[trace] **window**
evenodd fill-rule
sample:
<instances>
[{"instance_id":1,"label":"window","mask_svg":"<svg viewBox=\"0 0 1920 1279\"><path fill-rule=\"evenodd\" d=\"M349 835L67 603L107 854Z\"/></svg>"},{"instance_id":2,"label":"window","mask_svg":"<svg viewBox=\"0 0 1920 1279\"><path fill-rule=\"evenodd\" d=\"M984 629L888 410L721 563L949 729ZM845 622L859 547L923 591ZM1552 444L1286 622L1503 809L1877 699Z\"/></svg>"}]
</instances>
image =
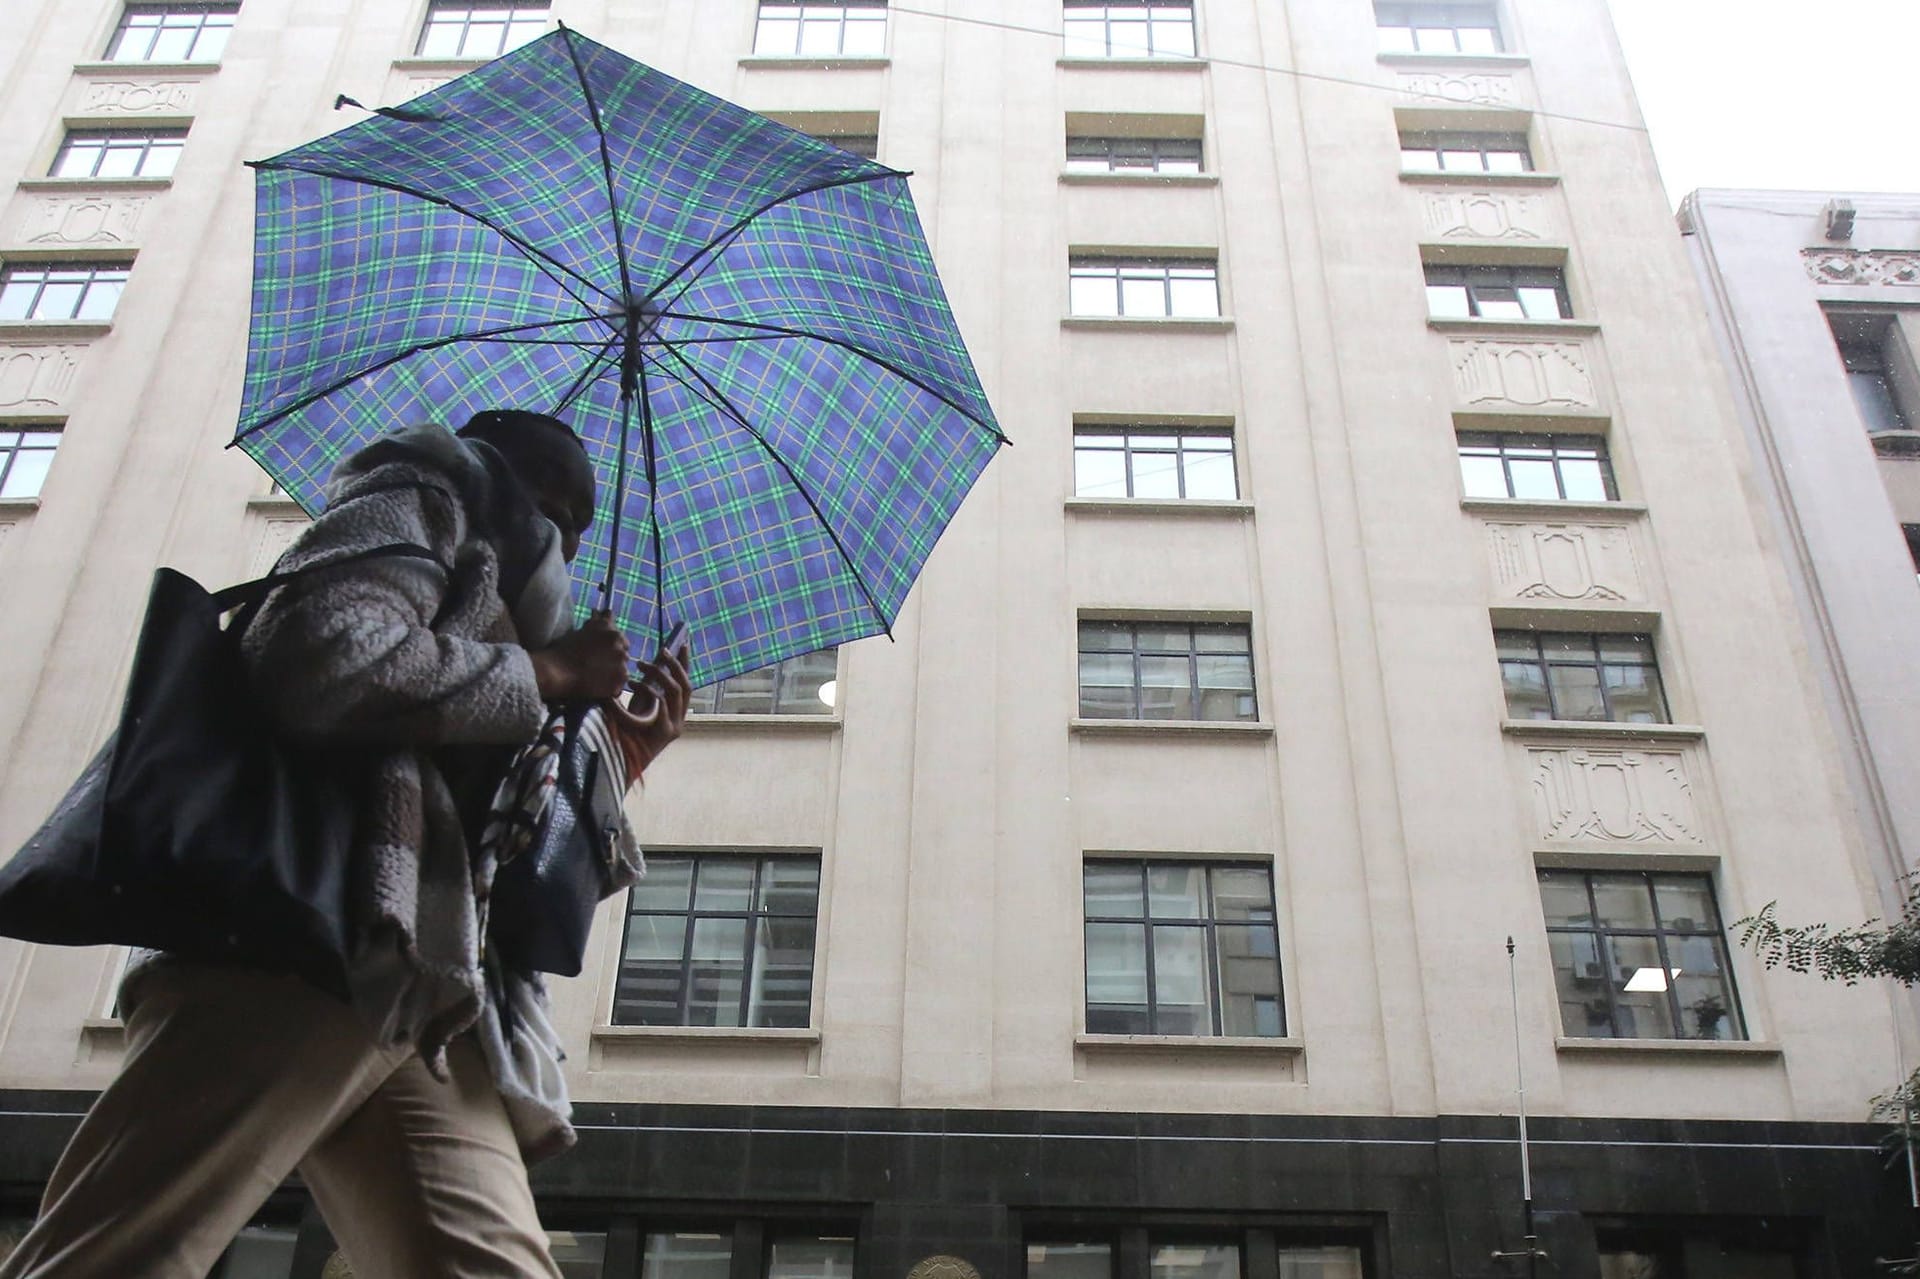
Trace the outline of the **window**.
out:
<instances>
[{"instance_id":1,"label":"window","mask_svg":"<svg viewBox=\"0 0 1920 1279\"><path fill-rule=\"evenodd\" d=\"M1279 1037L1285 1034L1275 908L1270 867L1259 864L1089 860L1084 867L1088 1033Z\"/></svg>"},{"instance_id":2,"label":"window","mask_svg":"<svg viewBox=\"0 0 1920 1279\"><path fill-rule=\"evenodd\" d=\"M642 1273L643 1279L729 1279L732 1254L732 1234L684 1232L649 1232L645 1238Z\"/></svg>"},{"instance_id":3,"label":"window","mask_svg":"<svg viewBox=\"0 0 1920 1279\"><path fill-rule=\"evenodd\" d=\"M1067 57L1108 58L1191 57L1196 53L1193 6L1190 0L1110 0L1104 3L1087 3L1083 0L1067 0L1064 7L1064 51Z\"/></svg>"},{"instance_id":4,"label":"window","mask_svg":"<svg viewBox=\"0 0 1920 1279\"><path fill-rule=\"evenodd\" d=\"M1829 319L1857 409L1870 434L1915 430L1915 419L1893 363L1902 353L1894 349L1895 330L1886 315L1834 314Z\"/></svg>"},{"instance_id":5,"label":"window","mask_svg":"<svg viewBox=\"0 0 1920 1279\"><path fill-rule=\"evenodd\" d=\"M566 1230L550 1229L547 1233L549 1251L563 1279L601 1279L604 1273L607 1236L605 1231Z\"/></svg>"},{"instance_id":6,"label":"window","mask_svg":"<svg viewBox=\"0 0 1920 1279\"><path fill-rule=\"evenodd\" d=\"M820 140L868 160L877 160L878 136L874 134L819 134L815 136Z\"/></svg>"},{"instance_id":7,"label":"window","mask_svg":"<svg viewBox=\"0 0 1920 1279\"><path fill-rule=\"evenodd\" d=\"M1486 133L1447 131L1413 131L1400 134L1402 171L1430 171L1503 174L1531 172L1534 167L1526 135L1518 133Z\"/></svg>"},{"instance_id":8,"label":"window","mask_svg":"<svg viewBox=\"0 0 1920 1279\"><path fill-rule=\"evenodd\" d=\"M1200 174L1203 170L1201 140L1194 138L1069 137L1067 141L1067 171L1080 173L1173 174Z\"/></svg>"},{"instance_id":9,"label":"window","mask_svg":"<svg viewBox=\"0 0 1920 1279\"><path fill-rule=\"evenodd\" d=\"M1220 314L1216 263L1193 259L1151 259L1126 260L1082 258L1070 263L1070 312L1079 317L1212 318Z\"/></svg>"},{"instance_id":10,"label":"window","mask_svg":"<svg viewBox=\"0 0 1920 1279\"><path fill-rule=\"evenodd\" d=\"M1611 722L1666 723L1669 717L1651 639L1647 635L1568 633L1500 629L1494 633L1510 718L1519 720L1538 719Z\"/></svg>"},{"instance_id":11,"label":"window","mask_svg":"<svg viewBox=\"0 0 1920 1279\"><path fill-rule=\"evenodd\" d=\"M664 855L650 858L648 873L631 891L622 965L616 988L614 1022L629 1025L749 1027L805 1027L809 1020L820 864L817 858L800 856Z\"/></svg>"},{"instance_id":12,"label":"window","mask_svg":"<svg viewBox=\"0 0 1920 1279\"><path fill-rule=\"evenodd\" d=\"M415 52L421 57L479 59L493 58L529 42L544 32L550 13L549 0L493 0L489 3L471 4L450 0L432 0Z\"/></svg>"},{"instance_id":13,"label":"window","mask_svg":"<svg viewBox=\"0 0 1920 1279\"><path fill-rule=\"evenodd\" d=\"M51 465L60 437L59 430L43 428L28 428L12 430L0 430L0 498L32 498L38 496Z\"/></svg>"},{"instance_id":14,"label":"window","mask_svg":"<svg viewBox=\"0 0 1920 1279\"><path fill-rule=\"evenodd\" d=\"M179 4L127 5L108 47L105 59L116 62L214 62L220 59L238 12L239 4Z\"/></svg>"},{"instance_id":15,"label":"window","mask_svg":"<svg viewBox=\"0 0 1920 1279\"><path fill-rule=\"evenodd\" d=\"M1392 3L1381 2L1374 4L1381 51L1450 54L1492 54L1503 50L1495 8L1488 4Z\"/></svg>"},{"instance_id":16,"label":"window","mask_svg":"<svg viewBox=\"0 0 1920 1279\"><path fill-rule=\"evenodd\" d=\"M1026 1279L1237 1279L1246 1247L1259 1245L1248 1239L1239 1246L1206 1237L1164 1238L1159 1230L1135 1226L1118 1233L1138 1240L1141 1247L1123 1249L1129 1259L1126 1275L1115 1275L1115 1243L1065 1231L1026 1245ZM1276 1245L1277 1279L1364 1279L1361 1249L1350 1244L1331 1245L1310 1233L1296 1239L1292 1231Z\"/></svg>"},{"instance_id":17,"label":"window","mask_svg":"<svg viewBox=\"0 0 1920 1279\"><path fill-rule=\"evenodd\" d=\"M1450 266L1429 264L1424 268L1430 317L1439 318L1476 318L1500 320L1549 320L1571 318L1573 314L1562 271L1558 268L1478 266Z\"/></svg>"},{"instance_id":18,"label":"window","mask_svg":"<svg viewBox=\"0 0 1920 1279\"><path fill-rule=\"evenodd\" d=\"M1155 1238L1149 1260L1149 1279L1241 1279L1241 1254L1238 1245L1204 1241L1162 1242Z\"/></svg>"},{"instance_id":19,"label":"window","mask_svg":"<svg viewBox=\"0 0 1920 1279\"><path fill-rule=\"evenodd\" d=\"M1565 1035L1576 1037L1681 1039L1740 1039L1746 1036L1728 968L1726 946L1711 881L1705 874L1541 870L1538 876Z\"/></svg>"},{"instance_id":20,"label":"window","mask_svg":"<svg viewBox=\"0 0 1920 1279\"><path fill-rule=\"evenodd\" d=\"M1363 1279L1364 1272L1359 1248L1350 1246L1314 1247L1292 1247L1282 1244L1278 1251L1278 1279Z\"/></svg>"},{"instance_id":21,"label":"window","mask_svg":"<svg viewBox=\"0 0 1920 1279\"><path fill-rule=\"evenodd\" d=\"M886 0L846 0L842 3L804 3L799 0L760 0L753 53L764 56L876 56L885 54Z\"/></svg>"},{"instance_id":22,"label":"window","mask_svg":"<svg viewBox=\"0 0 1920 1279\"><path fill-rule=\"evenodd\" d=\"M49 171L49 176L56 178L164 178L172 175L186 136L186 130L141 131L76 131L68 133Z\"/></svg>"},{"instance_id":23,"label":"window","mask_svg":"<svg viewBox=\"0 0 1920 1279\"><path fill-rule=\"evenodd\" d=\"M1224 429L1191 429L1145 426L1088 426L1075 428L1075 494L1080 497L1227 500L1238 498L1232 432Z\"/></svg>"},{"instance_id":24,"label":"window","mask_svg":"<svg viewBox=\"0 0 1920 1279\"><path fill-rule=\"evenodd\" d=\"M1057 1242L1031 1242L1026 1245L1026 1279L1113 1279L1113 1249L1111 1243L1096 1241L1061 1241Z\"/></svg>"},{"instance_id":25,"label":"window","mask_svg":"<svg viewBox=\"0 0 1920 1279\"><path fill-rule=\"evenodd\" d=\"M837 700L837 648L780 661L777 665L733 677L694 692L689 711L699 714L743 714L830 715Z\"/></svg>"},{"instance_id":26,"label":"window","mask_svg":"<svg viewBox=\"0 0 1920 1279\"><path fill-rule=\"evenodd\" d=\"M1081 717L1111 719L1253 721L1257 719L1249 627L1245 624L1107 621L1083 621L1079 627L1079 710Z\"/></svg>"},{"instance_id":27,"label":"window","mask_svg":"<svg viewBox=\"0 0 1920 1279\"><path fill-rule=\"evenodd\" d=\"M766 1279L851 1279L854 1255L854 1240L850 1238L780 1234L773 1237L767 1256Z\"/></svg>"},{"instance_id":28,"label":"window","mask_svg":"<svg viewBox=\"0 0 1920 1279\"><path fill-rule=\"evenodd\" d=\"M1604 436L1461 432L1457 444L1465 497L1478 498L1600 502L1618 500Z\"/></svg>"},{"instance_id":29,"label":"window","mask_svg":"<svg viewBox=\"0 0 1920 1279\"><path fill-rule=\"evenodd\" d=\"M67 320L100 321L111 318L129 274L128 266L70 263L10 266L0 270L0 322L26 320Z\"/></svg>"}]
</instances>

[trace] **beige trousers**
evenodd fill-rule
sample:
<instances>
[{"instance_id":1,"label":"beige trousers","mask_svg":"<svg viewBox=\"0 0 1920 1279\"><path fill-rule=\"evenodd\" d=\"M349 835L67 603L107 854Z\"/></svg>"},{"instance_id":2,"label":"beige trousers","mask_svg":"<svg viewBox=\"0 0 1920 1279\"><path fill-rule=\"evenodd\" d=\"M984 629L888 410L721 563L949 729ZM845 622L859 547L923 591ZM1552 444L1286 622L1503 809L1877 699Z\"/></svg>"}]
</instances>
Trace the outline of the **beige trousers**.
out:
<instances>
[{"instance_id":1,"label":"beige trousers","mask_svg":"<svg viewBox=\"0 0 1920 1279\"><path fill-rule=\"evenodd\" d=\"M129 1051L122 1071L83 1119L48 1184L39 1220L0 1272L1 1279L203 1279L238 1231L297 1166L358 1279L560 1278L538 1220L521 1156L480 1051L468 1035L449 1050L451 1082L436 1081L412 1051L380 1048L347 1007L288 977L175 963L148 973L128 1022Z\"/></svg>"}]
</instances>

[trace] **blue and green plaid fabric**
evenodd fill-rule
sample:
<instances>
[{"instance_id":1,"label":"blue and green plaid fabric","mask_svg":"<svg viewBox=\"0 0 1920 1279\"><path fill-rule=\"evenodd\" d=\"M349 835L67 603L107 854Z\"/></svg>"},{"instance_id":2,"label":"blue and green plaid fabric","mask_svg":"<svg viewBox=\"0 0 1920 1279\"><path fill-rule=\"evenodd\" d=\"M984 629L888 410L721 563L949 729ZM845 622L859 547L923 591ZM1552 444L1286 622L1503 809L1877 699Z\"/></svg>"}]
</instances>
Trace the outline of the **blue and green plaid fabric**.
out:
<instances>
[{"instance_id":1,"label":"blue and green plaid fabric","mask_svg":"<svg viewBox=\"0 0 1920 1279\"><path fill-rule=\"evenodd\" d=\"M583 581L610 581L615 615L636 639L688 621L699 685L889 628L938 536L1003 440L942 291L903 174L782 126L561 29L407 104L259 164L253 316L238 443L312 512L337 461L394 426L430 420L456 426L481 408L513 407L557 414L581 434L602 478L602 511L574 568ZM634 331L638 396L622 404L622 368ZM609 511L623 454L628 478L619 511Z\"/></svg>"}]
</instances>

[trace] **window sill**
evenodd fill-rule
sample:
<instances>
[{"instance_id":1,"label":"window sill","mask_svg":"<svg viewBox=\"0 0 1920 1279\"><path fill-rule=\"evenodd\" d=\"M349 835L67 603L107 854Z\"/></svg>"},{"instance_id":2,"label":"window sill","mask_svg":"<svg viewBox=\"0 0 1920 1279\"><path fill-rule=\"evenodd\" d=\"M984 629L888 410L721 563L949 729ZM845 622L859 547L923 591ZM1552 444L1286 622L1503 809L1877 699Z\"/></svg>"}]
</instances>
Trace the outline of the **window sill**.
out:
<instances>
[{"instance_id":1,"label":"window sill","mask_svg":"<svg viewBox=\"0 0 1920 1279\"><path fill-rule=\"evenodd\" d=\"M1154 736L1173 735L1271 737L1276 729L1270 721L1149 720L1073 718L1069 724L1070 731L1075 734L1124 736L1131 735Z\"/></svg>"},{"instance_id":2,"label":"window sill","mask_svg":"<svg viewBox=\"0 0 1920 1279\"><path fill-rule=\"evenodd\" d=\"M1905 430L1869 431L1868 438L1878 458L1900 461L1908 461L1920 457L1920 432Z\"/></svg>"},{"instance_id":3,"label":"window sill","mask_svg":"<svg viewBox=\"0 0 1920 1279\"><path fill-rule=\"evenodd\" d=\"M593 1039L682 1043L721 1043L741 1045L770 1044L818 1044L822 1038L820 1030L809 1028L747 1028L723 1027L633 1026L603 1024L593 1027L591 1035Z\"/></svg>"},{"instance_id":4,"label":"window sill","mask_svg":"<svg viewBox=\"0 0 1920 1279\"><path fill-rule=\"evenodd\" d=\"M1062 318L1062 326L1068 330L1101 331L1152 330L1194 332L1228 332L1234 328L1234 320L1230 317L1128 317L1068 316Z\"/></svg>"},{"instance_id":5,"label":"window sill","mask_svg":"<svg viewBox=\"0 0 1920 1279\"><path fill-rule=\"evenodd\" d=\"M1304 1041L1297 1037L1123 1035L1083 1033L1076 1036L1076 1047L1083 1050L1103 1052L1158 1051L1174 1050L1204 1053L1210 1052L1297 1055L1304 1051Z\"/></svg>"},{"instance_id":6,"label":"window sill","mask_svg":"<svg viewBox=\"0 0 1920 1279\"><path fill-rule=\"evenodd\" d=\"M1683 724L1606 723L1586 721L1524 720L1506 719L1500 724L1503 734L1519 738L1584 739L1600 741L1696 741L1704 739L1706 732L1703 726Z\"/></svg>"},{"instance_id":7,"label":"window sill","mask_svg":"<svg viewBox=\"0 0 1920 1279\"><path fill-rule=\"evenodd\" d=\"M67 178L49 177L23 179L17 185L20 189L31 192L95 192L110 190L137 192L162 191L172 187L172 177L151 177L121 176L116 177Z\"/></svg>"},{"instance_id":8,"label":"window sill","mask_svg":"<svg viewBox=\"0 0 1920 1279\"><path fill-rule=\"evenodd\" d=\"M1597 517L1614 516L1635 517L1645 515L1648 509L1644 503L1627 502L1555 501L1522 499L1463 498L1460 504L1463 510L1473 514L1526 516L1553 519L1581 516Z\"/></svg>"},{"instance_id":9,"label":"window sill","mask_svg":"<svg viewBox=\"0 0 1920 1279\"><path fill-rule=\"evenodd\" d=\"M221 64L217 61L165 62L146 62L91 61L74 64L73 71L77 74L91 78L112 75L165 74L169 75L186 74L209 76L217 72Z\"/></svg>"},{"instance_id":10,"label":"window sill","mask_svg":"<svg viewBox=\"0 0 1920 1279\"><path fill-rule=\"evenodd\" d=\"M0 322L0 338L30 338L36 340L75 340L101 337L111 332L111 322L99 321L9 320ZM8 254L10 260L21 261L28 260L25 255ZM70 253L63 256L69 260L74 260L79 256Z\"/></svg>"},{"instance_id":11,"label":"window sill","mask_svg":"<svg viewBox=\"0 0 1920 1279\"><path fill-rule=\"evenodd\" d=\"M1099 172L1063 170L1058 177L1061 185L1078 186L1148 187L1177 187L1200 188L1218 186L1219 174L1163 174L1148 172Z\"/></svg>"},{"instance_id":12,"label":"window sill","mask_svg":"<svg viewBox=\"0 0 1920 1279\"><path fill-rule=\"evenodd\" d=\"M1433 67L1438 66L1463 68L1506 69L1526 67L1531 62L1527 55L1514 53L1415 52L1397 51L1384 51L1377 54L1377 61L1383 65L1397 67Z\"/></svg>"},{"instance_id":13,"label":"window sill","mask_svg":"<svg viewBox=\"0 0 1920 1279\"><path fill-rule=\"evenodd\" d=\"M295 499L283 493L250 496L247 500L247 509L271 514L304 515L308 514Z\"/></svg>"},{"instance_id":14,"label":"window sill","mask_svg":"<svg viewBox=\"0 0 1920 1279\"><path fill-rule=\"evenodd\" d=\"M826 70L855 69L887 69L891 63L888 55L749 55L738 59L738 65L744 69L803 69Z\"/></svg>"},{"instance_id":15,"label":"window sill","mask_svg":"<svg viewBox=\"0 0 1920 1279\"><path fill-rule=\"evenodd\" d=\"M414 55L393 60L392 67L400 71L432 71L462 74L479 68L490 62L492 58L444 57L418 56Z\"/></svg>"},{"instance_id":16,"label":"window sill","mask_svg":"<svg viewBox=\"0 0 1920 1279\"><path fill-rule=\"evenodd\" d=\"M1559 174L1544 172L1499 173L1481 173L1411 170L1402 170L1399 177L1403 183L1475 186L1486 185L1516 187L1548 187L1558 185L1561 180Z\"/></svg>"},{"instance_id":17,"label":"window sill","mask_svg":"<svg viewBox=\"0 0 1920 1279\"><path fill-rule=\"evenodd\" d=\"M0 497L0 517L15 516L30 514L38 510L42 501L38 496L32 497Z\"/></svg>"},{"instance_id":18,"label":"window sill","mask_svg":"<svg viewBox=\"0 0 1920 1279\"><path fill-rule=\"evenodd\" d=\"M1065 507L1069 514L1118 514L1148 516L1211 517L1244 518L1254 515L1254 503L1242 500L1160 499L1142 498L1097 498L1076 496L1066 499Z\"/></svg>"},{"instance_id":19,"label":"window sill","mask_svg":"<svg viewBox=\"0 0 1920 1279\"><path fill-rule=\"evenodd\" d=\"M1554 1041L1557 1052L1577 1054L1602 1053L1694 1055L1759 1058L1779 1058L1783 1048L1777 1043L1768 1041L1617 1039L1559 1037Z\"/></svg>"},{"instance_id":20,"label":"window sill","mask_svg":"<svg viewBox=\"0 0 1920 1279\"><path fill-rule=\"evenodd\" d=\"M1063 56L1056 59L1056 66L1065 69L1091 69L1204 71L1208 64L1204 57L1181 55L1160 55L1156 56L1129 58L1115 57Z\"/></svg>"},{"instance_id":21,"label":"window sill","mask_svg":"<svg viewBox=\"0 0 1920 1279\"><path fill-rule=\"evenodd\" d=\"M1573 335L1596 334L1601 331L1599 323L1576 319L1543 320L1428 317L1427 323L1432 330L1442 333L1467 333L1564 334Z\"/></svg>"},{"instance_id":22,"label":"window sill","mask_svg":"<svg viewBox=\"0 0 1920 1279\"><path fill-rule=\"evenodd\" d=\"M841 729L842 719L836 715L768 714L716 714L695 713L688 715L685 727L688 732L713 732L762 731L804 734L830 734Z\"/></svg>"},{"instance_id":23,"label":"window sill","mask_svg":"<svg viewBox=\"0 0 1920 1279\"><path fill-rule=\"evenodd\" d=\"M116 1017L88 1017L81 1022L81 1038L88 1043L101 1046L117 1046L124 1043L126 1031L125 1023Z\"/></svg>"}]
</instances>

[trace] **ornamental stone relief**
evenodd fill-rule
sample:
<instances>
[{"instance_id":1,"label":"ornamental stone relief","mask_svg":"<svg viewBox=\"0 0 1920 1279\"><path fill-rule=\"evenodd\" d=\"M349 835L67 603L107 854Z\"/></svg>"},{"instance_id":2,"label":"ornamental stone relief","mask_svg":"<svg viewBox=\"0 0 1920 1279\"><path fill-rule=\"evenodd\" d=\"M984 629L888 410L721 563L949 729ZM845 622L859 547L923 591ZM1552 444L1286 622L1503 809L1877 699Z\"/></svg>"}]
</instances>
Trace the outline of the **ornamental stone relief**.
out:
<instances>
[{"instance_id":1,"label":"ornamental stone relief","mask_svg":"<svg viewBox=\"0 0 1920 1279\"><path fill-rule=\"evenodd\" d=\"M150 196L87 196L44 196L31 199L18 226L18 238L26 243L55 245L132 244L137 240L140 225L152 200Z\"/></svg>"},{"instance_id":2,"label":"ornamental stone relief","mask_svg":"<svg viewBox=\"0 0 1920 1279\"><path fill-rule=\"evenodd\" d=\"M73 345L46 346L0 345L0 411L35 412L62 408L74 385L83 346Z\"/></svg>"},{"instance_id":3,"label":"ornamental stone relief","mask_svg":"<svg viewBox=\"0 0 1920 1279\"><path fill-rule=\"evenodd\" d=\"M1546 237L1545 203L1537 196L1485 191L1452 192L1448 191L1425 191L1421 196L1427 235L1432 239L1462 238L1539 240Z\"/></svg>"},{"instance_id":4,"label":"ornamental stone relief","mask_svg":"<svg viewBox=\"0 0 1920 1279\"><path fill-rule=\"evenodd\" d=\"M1621 602L1645 599L1646 591L1630 529L1619 524L1495 523L1487 525L1491 565L1496 597L1503 600Z\"/></svg>"},{"instance_id":5,"label":"ornamental stone relief","mask_svg":"<svg viewBox=\"0 0 1920 1279\"><path fill-rule=\"evenodd\" d=\"M1541 841L1701 847L1705 842L1685 758L1682 750L1536 747L1526 753Z\"/></svg>"},{"instance_id":6,"label":"ornamental stone relief","mask_svg":"<svg viewBox=\"0 0 1920 1279\"><path fill-rule=\"evenodd\" d=\"M1898 285L1920 286L1920 251L1899 251L1811 249L1803 251L1803 260L1810 278L1821 284Z\"/></svg>"},{"instance_id":7,"label":"ornamental stone relief","mask_svg":"<svg viewBox=\"0 0 1920 1279\"><path fill-rule=\"evenodd\" d=\"M1511 106L1516 98L1513 76L1494 74L1430 72L1402 73L1397 77L1399 91L1409 97L1425 100L1439 100L1452 103Z\"/></svg>"},{"instance_id":8,"label":"ornamental stone relief","mask_svg":"<svg viewBox=\"0 0 1920 1279\"><path fill-rule=\"evenodd\" d=\"M965 1259L951 1255L935 1255L922 1259L909 1270L906 1279L981 1279L979 1271Z\"/></svg>"},{"instance_id":9,"label":"ornamental stone relief","mask_svg":"<svg viewBox=\"0 0 1920 1279\"><path fill-rule=\"evenodd\" d=\"M134 116L162 114L171 115L190 114L194 107L200 85L198 81L130 80L88 82L81 97L80 110L85 113Z\"/></svg>"},{"instance_id":10,"label":"ornamental stone relief","mask_svg":"<svg viewBox=\"0 0 1920 1279\"><path fill-rule=\"evenodd\" d=\"M247 571L249 577L258 577L266 574L301 533L308 527L309 521L304 517L291 518L274 518L263 520L255 540Z\"/></svg>"},{"instance_id":11,"label":"ornamental stone relief","mask_svg":"<svg viewBox=\"0 0 1920 1279\"><path fill-rule=\"evenodd\" d=\"M1592 408L1600 403L1587 352L1581 344L1564 342L1522 342L1463 339L1449 341L1449 355L1459 401L1465 405L1509 404L1529 408L1553 407Z\"/></svg>"}]
</instances>

